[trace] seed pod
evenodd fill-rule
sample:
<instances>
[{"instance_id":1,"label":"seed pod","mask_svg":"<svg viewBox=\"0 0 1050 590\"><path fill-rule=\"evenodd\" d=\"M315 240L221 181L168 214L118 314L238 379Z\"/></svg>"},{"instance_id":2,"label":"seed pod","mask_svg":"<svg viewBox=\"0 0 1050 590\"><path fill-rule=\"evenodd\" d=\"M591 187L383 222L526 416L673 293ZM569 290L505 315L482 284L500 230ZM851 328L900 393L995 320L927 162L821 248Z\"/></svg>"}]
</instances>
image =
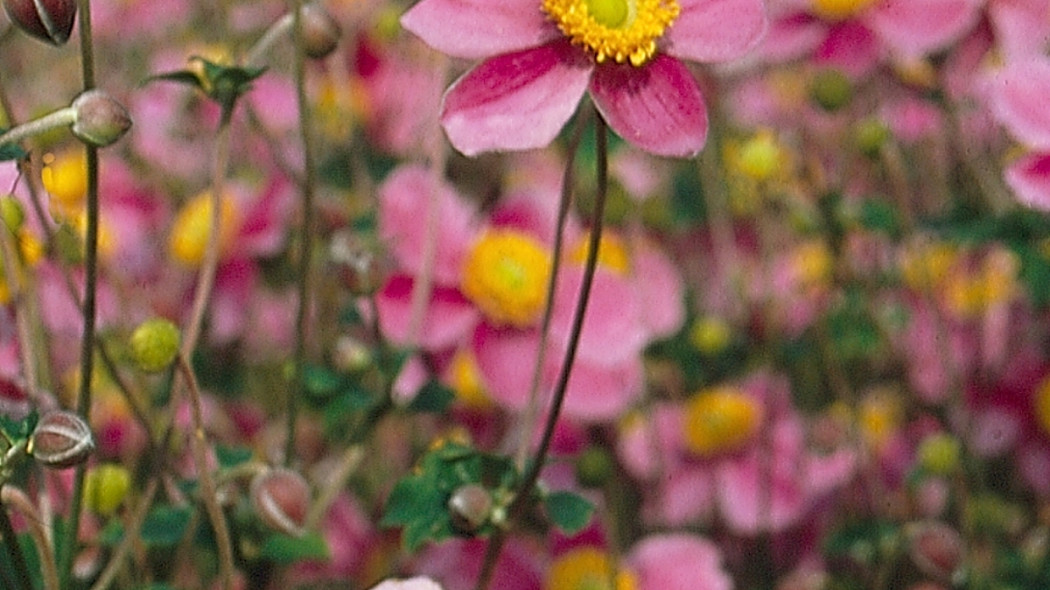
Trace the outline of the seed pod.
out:
<instances>
[{"instance_id":1,"label":"seed pod","mask_svg":"<svg viewBox=\"0 0 1050 590\"><path fill-rule=\"evenodd\" d=\"M302 6L301 22L304 45L304 51L307 56L314 59L321 59L332 53L336 48L342 32L340 26L324 8L315 3L311 3Z\"/></svg>"},{"instance_id":2,"label":"seed pod","mask_svg":"<svg viewBox=\"0 0 1050 590\"><path fill-rule=\"evenodd\" d=\"M83 142L96 147L104 147L112 144L122 137L131 126L132 122L126 108L105 92L96 89L86 91L78 96L71 105L75 111L75 119L71 129L73 134Z\"/></svg>"},{"instance_id":3,"label":"seed pod","mask_svg":"<svg viewBox=\"0 0 1050 590\"><path fill-rule=\"evenodd\" d=\"M95 448L92 432L86 422L77 414L62 410L46 413L38 422L31 436L27 450L35 459L47 467L58 468L68 468L85 461Z\"/></svg>"},{"instance_id":4,"label":"seed pod","mask_svg":"<svg viewBox=\"0 0 1050 590\"><path fill-rule=\"evenodd\" d=\"M72 30L77 8L76 0L3 0L3 5L6 13L13 23L25 32L41 40L57 46L63 44L68 40Z\"/></svg>"},{"instance_id":5,"label":"seed pod","mask_svg":"<svg viewBox=\"0 0 1050 590\"><path fill-rule=\"evenodd\" d=\"M280 468L265 471L255 476L250 486L250 501L257 515L269 526L281 532L294 536L302 536L305 532L305 523L310 501L310 491L308 483L299 473L288 469Z\"/></svg>"},{"instance_id":6,"label":"seed pod","mask_svg":"<svg viewBox=\"0 0 1050 590\"><path fill-rule=\"evenodd\" d=\"M471 533L476 531L488 520L492 510L493 503L491 495L485 488L476 484L467 484L457 489L449 499L447 505L454 528L462 533Z\"/></svg>"}]
</instances>

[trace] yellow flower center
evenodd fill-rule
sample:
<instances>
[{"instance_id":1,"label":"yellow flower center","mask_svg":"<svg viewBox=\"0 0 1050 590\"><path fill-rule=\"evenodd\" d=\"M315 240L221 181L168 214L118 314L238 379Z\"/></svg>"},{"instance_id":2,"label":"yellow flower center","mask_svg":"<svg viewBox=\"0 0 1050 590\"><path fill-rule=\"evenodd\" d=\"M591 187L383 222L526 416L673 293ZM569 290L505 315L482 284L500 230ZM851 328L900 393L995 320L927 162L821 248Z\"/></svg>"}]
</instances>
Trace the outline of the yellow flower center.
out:
<instances>
[{"instance_id":1,"label":"yellow flower center","mask_svg":"<svg viewBox=\"0 0 1050 590\"><path fill-rule=\"evenodd\" d=\"M858 411L858 423L862 437L869 446L877 450L883 447L899 429L902 419L902 410L898 393L880 389L869 394L861 402Z\"/></svg>"},{"instance_id":2,"label":"yellow flower center","mask_svg":"<svg viewBox=\"0 0 1050 590\"><path fill-rule=\"evenodd\" d=\"M475 244L464 265L461 282L461 290L494 324L526 328L536 320L546 301L546 286L551 269L550 255L542 244L529 236L513 230L492 230L485 233Z\"/></svg>"},{"instance_id":3,"label":"yellow flower center","mask_svg":"<svg viewBox=\"0 0 1050 590\"><path fill-rule=\"evenodd\" d=\"M598 264L607 269L621 276L627 276L630 272L631 261L627 246L619 236L609 233L604 233L600 239L598 251ZM590 238L585 238L577 244L570 254L570 260L581 264L585 262L590 250Z\"/></svg>"},{"instance_id":4,"label":"yellow flower center","mask_svg":"<svg viewBox=\"0 0 1050 590\"><path fill-rule=\"evenodd\" d=\"M637 590L637 580L632 572L624 570L616 571L606 552L594 547L579 547L568 552L558 558L549 569L543 590Z\"/></svg>"},{"instance_id":5,"label":"yellow flower center","mask_svg":"<svg viewBox=\"0 0 1050 590\"><path fill-rule=\"evenodd\" d=\"M41 172L41 180L44 187L51 197L51 213L57 217L73 217L82 211L87 189L87 172L86 157L83 150L72 150L56 155L47 153L44 157L44 167Z\"/></svg>"},{"instance_id":6,"label":"yellow flower center","mask_svg":"<svg viewBox=\"0 0 1050 590\"><path fill-rule=\"evenodd\" d=\"M813 0L813 10L817 15L829 20L843 20L855 15L871 4L873 0Z\"/></svg>"},{"instance_id":7,"label":"yellow flower center","mask_svg":"<svg viewBox=\"0 0 1050 590\"><path fill-rule=\"evenodd\" d=\"M680 8L676 0L542 0L542 9L559 28L574 44L582 46L591 52L598 64L610 59L618 63L629 63L636 67L646 64L656 52L656 42L679 15Z\"/></svg>"},{"instance_id":8,"label":"yellow flower center","mask_svg":"<svg viewBox=\"0 0 1050 590\"><path fill-rule=\"evenodd\" d=\"M739 450L756 434L762 419L762 409L756 401L738 389L731 387L717 387L700 392L687 402L684 414L684 434L686 447L700 456L709 456Z\"/></svg>"},{"instance_id":9,"label":"yellow flower center","mask_svg":"<svg viewBox=\"0 0 1050 590\"><path fill-rule=\"evenodd\" d=\"M174 260L188 267L197 267L202 262L207 248L211 233L212 200L211 193L207 191L196 196L184 205L175 220L169 238L169 251ZM218 244L220 253L227 251L232 244L236 225L235 220L236 213L232 198L225 196L220 201L220 228Z\"/></svg>"},{"instance_id":10,"label":"yellow flower center","mask_svg":"<svg viewBox=\"0 0 1050 590\"><path fill-rule=\"evenodd\" d=\"M1050 435L1050 377L1041 382L1038 386L1033 398L1033 408L1036 420L1039 425L1047 435Z\"/></svg>"},{"instance_id":11,"label":"yellow flower center","mask_svg":"<svg viewBox=\"0 0 1050 590\"><path fill-rule=\"evenodd\" d=\"M449 382L458 399L465 407L473 409L486 409L492 407L493 403L486 390L476 359L472 353L466 350L460 349L454 355L449 368Z\"/></svg>"}]
</instances>

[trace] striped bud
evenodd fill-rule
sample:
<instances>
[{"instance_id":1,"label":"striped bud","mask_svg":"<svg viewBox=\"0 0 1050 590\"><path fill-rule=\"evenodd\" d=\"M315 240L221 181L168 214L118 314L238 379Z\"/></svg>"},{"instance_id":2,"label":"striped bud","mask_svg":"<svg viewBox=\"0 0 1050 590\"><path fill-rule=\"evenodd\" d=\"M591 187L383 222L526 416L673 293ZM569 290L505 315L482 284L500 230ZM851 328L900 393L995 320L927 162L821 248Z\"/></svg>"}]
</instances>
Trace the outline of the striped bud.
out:
<instances>
[{"instance_id":1,"label":"striped bud","mask_svg":"<svg viewBox=\"0 0 1050 590\"><path fill-rule=\"evenodd\" d=\"M56 410L48 413L41 417L30 439L28 451L35 459L46 466L54 468L68 468L85 461L95 448L92 432L86 422L77 414L62 410Z\"/></svg>"},{"instance_id":2,"label":"striped bud","mask_svg":"<svg viewBox=\"0 0 1050 590\"><path fill-rule=\"evenodd\" d=\"M6 13L13 23L25 32L41 40L57 46L65 43L70 37L76 13L76 0L3 0L3 5Z\"/></svg>"},{"instance_id":3,"label":"striped bud","mask_svg":"<svg viewBox=\"0 0 1050 590\"><path fill-rule=\"evenodd\" d=\"M294 536L302 536L305 532L305 522L310 502L310 491L308 483L300 474L289 469L279 468L265 471L255 476L250 486L250 501L256 513L265 524L281 532Z\"/></svg>"},{"instance_id":4,"label":"striped bud","mask_svg":"<svg viewBox=\"0 0 1050 590\"><path fill-rule=\"evenodd\" d=\"M314 59L320 59L326 57L336 49L341 33L341 27L324 8L314 3L303 5L301 17L304 51L307 56Z\"/></svg>"}]
</instances>

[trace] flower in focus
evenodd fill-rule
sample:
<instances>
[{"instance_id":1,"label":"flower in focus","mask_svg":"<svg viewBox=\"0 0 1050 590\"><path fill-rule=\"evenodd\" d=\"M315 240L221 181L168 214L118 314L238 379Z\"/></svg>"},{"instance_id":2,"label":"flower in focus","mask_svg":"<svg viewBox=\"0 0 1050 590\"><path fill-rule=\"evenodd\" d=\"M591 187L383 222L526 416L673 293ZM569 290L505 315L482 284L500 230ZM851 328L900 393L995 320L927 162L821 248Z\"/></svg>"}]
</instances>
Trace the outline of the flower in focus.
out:
<instances>
[{"instance_id":1,"label":"flower in focus","mask_svg":"<svg viewBox=\"0 0 1050 590\"><path fill-rule=\"evenodd\" d=\"M765 10L760 0L517 0L494 3L487 0L423 0L402 16L402 25L434 48L452 56L485 60L460 78L446 91L440 121L454 146L468 156L488 151L533 149L549 145L575 110L584 93L588 93L612 129L627 141L651 153L668 156L692 156L704 146L708 122L701 92L682 61L715 62L741 57L757 43L766 26Z\"/></svg>"}]
</instances>

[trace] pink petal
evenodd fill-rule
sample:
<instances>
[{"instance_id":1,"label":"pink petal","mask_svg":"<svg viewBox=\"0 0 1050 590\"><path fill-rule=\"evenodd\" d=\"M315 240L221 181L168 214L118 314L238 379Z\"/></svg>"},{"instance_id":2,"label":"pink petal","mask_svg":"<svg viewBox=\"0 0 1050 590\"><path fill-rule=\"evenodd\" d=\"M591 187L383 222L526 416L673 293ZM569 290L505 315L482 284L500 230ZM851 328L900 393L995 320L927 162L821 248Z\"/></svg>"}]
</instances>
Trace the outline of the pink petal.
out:
<instances>
[{"instance_id":1,"label":"pink petal","mask_svg":"<svg viewBox=\"0 0 1050 590\"><path fill-rule=\"evenodd\" d=\"M561 33L547 19L536 0L425 0L416 4L401 17L401 25L440 52L456 57L479 59L534 47L559 37Z\"/></svg>"},{"instance_id":2,"label":"pink petal","mask_svg":"<svg viewBox=\"0 0 1050 590\"><path fill-rule=\"evenodd\" d=\"M1050 211L1050 154L1043 153L1023 157L1009 166L1005 172L1005 179L1007 183L1016 194L1019 201L1026 206L1045 211Z\"/></svg>"},{"instance_id":3,"label":"pink petal","mask_svg":"<svg viewBox=\"0 0 1050 590\"><path fill-rule=\"evenodd\" d=\"M565 41L559 41L519 52L501 55L483 62L456 81L445 94L440 121L455 148L470 157L486 151L520 150L544 147L552 141L575 110L590 78L592 64L582 53Z\"/></svg>"},{"instance_id":4,"label":"pink petal","mask_svg":"<svg viewBox=\"0 0 1050 590\"><path fill-rule=\"evenodd\" d=\"M643 387L641 362L639 358L632 358L613 366L592 364L578 359L573 366L563 406L563 416L586 422L607 422L619 417L642 395ZM548 355L548 371L549 383L553 384L557 369L561 364L562 359L559 354L553 359Z\"/></svg>"},{"instance_id":5,"label":"pink petal","mask_svg":"<svg viewBox=\"0 0 1050 590\"><path fill-rule=\"evenodd\" d=\"M660 524L670 527L680 527L709 519L714 509L714 484L711 470L705 467L692 465L694 466L681 466L671 470L662 478L659 499L659 508Z\"/></svg>"},{"instance_id":6,"label":"pink petal","mask_svg":"<svg viewBox=\"0 0 1050 590\"><path fill-rule=\"evenodd\" d=\"M475 330L473 348L478 367L493 398L511 410L521 410L526 406L532 381L538 344L538 334L533 331L494 328L483 323Z\"/></svg>"},{"instance_id":7,"label":"pink petal","mask_svg":"<svg viewBox=\"0 0 1050 590\"><path fill-rule=\"evenodd\" d=\"M422 272L427 225L428 198L436 199L432 206L437 206L438 230L433 277L439 284L458 285L463 261L476 233L473 209L445 182L436 182L431 172L421 166L403 166L392 172L379 188L379 206L378 223L380 236L392 249L398 261L408 273L419 276Z\"/></svg>"},{"instance_id":8,"label":"pink petal","mask_svg":"<svg viewBox=\"0 0 1050 590\"><path fill-rule=\"evenodd\" d=\"M674 265L655 245L647 242L643 239L634 241L634 249L632 262L634 271L634 282L638 291L642 307L645 311L642 318L650 333L650 338L662 338L670 336L677 332L684 323L685 313L682 282Z\"/></svg>"},{"instance_id":9,"label":"pink petal","mask_svg":"<svg viewBox=\"0 0 1050 590\"><path fill-rule=\"evenodd\" d=\"M667 44L665 49L668 54L686 60L704 62L723 61L740 57L757 45L767 26L766 12L762 0L681 0L681 14L665 34L664 40Z\"/></svg>"},{"instance_id":10,"label":"pink petal","mask_svg":"<svg viewBox=\"0 0 1050 590\"><path fill-rule=\"evenodd\" d=\"M1050 60L1038 58L1019 62L1006 66L990 80L992 109L998 119L1014 137L1036 149L1050 149L1050 109L1046 109L1046 97L1050 95Z\"/></svg>"},{"instance_id":11,"label":"pink petal","mask_svg":"<svg viewBox=\"0 0 1050 590\"><path fill-rule=\"evenodd\" d=\"M478 320L477 310L456 290L442 287L435 287L426 310L420 331L418 344L427 350L438 350L453 346L457 341L468 336L470 330ZM398 276L391 279L383 289L377 293L376 300L380 326L384 334L392 341L399 344L407 344L411 319L411 301L413 286L412 278L405 276Z\"/></svg>"},{"instance_id":12,"label":"pink petal","mask_svg":"<svg viewBox=\"0 0 1050 590\"><path fill-rule=\"evenodd\" d=\"M772 21L768 30L761 43L759 51L764 59L780 62L798 59L813 52L817 48L827 35L827 24L804 13L795 13Z\"/></svg>"},{"instance_id":13,"label":"pink petal","mask_svg":"<svg viewBox=\"0 0 1050 590\"><path fill-rule=\"evenodd\" d=\"M646 331L641 319L641 308L632 284L622 277L599 267L595 275L580 338L577 357L582 360L613 365L639 354L646 341ZM561 269L556 290L550 330L550 340L553 350L562 351L567 343L582 281L583 269L580 265L570 265Z\"/></svg>"},{"instance_id":14,"label":"pink petal","mask_svg":"<svg viewBox=\"0 0 1050 590\"><path fill-rule=\"evenodd\" d=\"M721 566L722 556L717 546L703 538L684 533L651 535L641 541L629 552L628 563L637 576L639 588L655 590L731 590L734 582Z\"/></svg>"},{"instance_id":15,"label":"pink petal","mask_svg":"<svg viewBox=\"0 0 1050 590\"><path fill-rule=\"evenodd\" d=\"M1000 0L988 4L987 10L991 24L994 29L999 51L1003 54L1005 62L1041 55L1050 40L1050 5L1044 0Z\"/></svg>"},{"instance_id":16,"label":"pink petal","mask_svg":"<svg viewBox=\"0 0 1050 590\"><path fill-rule=\"evenodd\" d=\"M873 70L881 58L879 45L873 33L866 27L855 21L846 21L833 26L824 41L817 50L815 56L816 60L823 65L834 67L855 78L864 77Z\"/></svg>"},{"instance_id":17,"label":"pink petal","mask_svg":"<svg viewBox=\"0 0 1050 590\"><path fill-rule=\"evenodd\" d=\"M865 16L867 22L892 49L909 57L920 56L948 45L972 28L978 16L977 3L973 0L881 0Z\"/></svg>"},{"instance_id":18,"label":"pink petal","mask_svg":"<svg viewBox=\"0 0 1050 590\"><path fill-rule=\"evenodd\" d=\"M596 106L611 128L624 139L642 149L658 155L681 157L691 157L700 151L706 141L707 117L701 93L690 73L679 60L664 55L658 55L641 69L630 65L610 64L596 68L590 90Z\"/></svg>"}]
</instances>

